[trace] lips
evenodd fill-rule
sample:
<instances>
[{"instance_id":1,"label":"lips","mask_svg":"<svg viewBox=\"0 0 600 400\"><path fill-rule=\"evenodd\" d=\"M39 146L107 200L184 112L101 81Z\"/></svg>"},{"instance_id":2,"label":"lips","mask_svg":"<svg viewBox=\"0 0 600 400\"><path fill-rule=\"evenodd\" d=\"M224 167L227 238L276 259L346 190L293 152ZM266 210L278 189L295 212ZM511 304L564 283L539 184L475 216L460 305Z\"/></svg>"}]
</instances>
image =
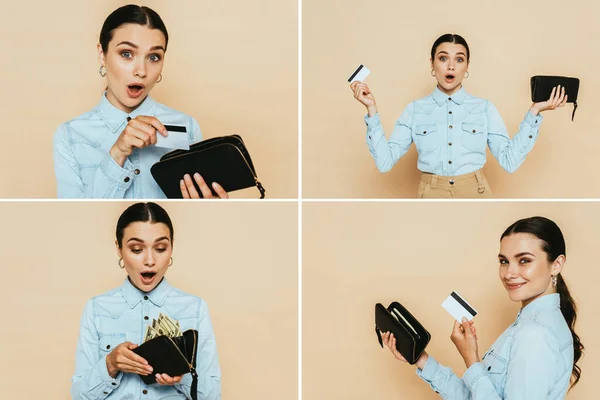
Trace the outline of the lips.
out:
<instances>
[{"instance_id":1,"label":"lips","mask_svg":"<svg viewBox=\"0 0 600 400\"><path fill-rule=\"evenodd\" d=\"M154 281L156 274L156 272L152 271L145 271L140 274L141 276L142 283L146 285L150 284Z\"/></svg>"},{"instance_id":2,"label":"lips","mask_svg":"<svg viewBox=\"0 0 600 400\"><path fill-rule=\"evenodd\" d=\"M135 83L127 86L127 93L129 97L133 98L137 98L141 96L145 88L144 84Z\"/></svg>"},{"instance_id":3,"label":"lips","mask_svg":"<svg viewBox=\"0 0 600 400\"><path fill-rule=\"evenodd\" d=\"M506 286L508 290L517 290L524 286L526 283L527 282L523 282L519 283L506 283Z\"/></svg>"},{"instance_id":4,"label":"lips","mask_svg":"<svg viewBox=\"0 0 600 400\"><path fill-rule=\"evenodd\" d=\"M455 75L453 74L449 74L445 75L445 80L447 83L451 83L455 78Z\"/></svg>"}]
</instances>

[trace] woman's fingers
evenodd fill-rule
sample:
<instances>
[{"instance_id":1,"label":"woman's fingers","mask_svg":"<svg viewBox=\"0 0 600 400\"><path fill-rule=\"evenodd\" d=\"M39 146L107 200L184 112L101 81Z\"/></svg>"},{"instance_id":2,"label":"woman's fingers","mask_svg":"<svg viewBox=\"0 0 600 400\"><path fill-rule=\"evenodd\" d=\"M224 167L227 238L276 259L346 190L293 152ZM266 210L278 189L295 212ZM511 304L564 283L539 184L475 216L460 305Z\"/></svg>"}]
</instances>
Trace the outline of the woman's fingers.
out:
<instances>
[{"instance_id":1,"label":"woman's fingers","mask_svg":"<svg viewBox=\"0 0 600 400\"><path fill-rule=\"evenodd\" d=\"M189 194L190 198L200 198L199 194L194 185L192 179L189 174L185 174L183 179L187 190Z\"/></svg>"},{"instance_id":2,"label":"woman's fingers","mask_svg":"<svg viewBox=\"0 0 600 400\"><path fill-rule=\"evenodd\" d=\"M182 195L183 198L185 199L189 199L191 198L189 193L187 189L186 183L185 183L184 179L181 179L180 182L180 188Z\"/></svg>"},{"instance_id":3,"label":"woman's fingers","mask_svg":"<svg viewBox=\"0 0 600 400\"><path fill-rule=\"evenodd\" d=\"M229 198L229 196L228 194L222 186L216 182L213 182L212 186L214 190L219 198L224 199Z\"/></svg>"},{"instance_id":4,"label":"woman's fingers","mask_svg":"<svg viewBox=\"0 0 600 400\"><path fill-rule=\"evenodd\" d=\"M168 135L167 130L165 127L157 118L149 116L141 116L141 115L137 117L132 121L138 120L151 127L153 131L158 130L163 136L167 136Z\"/></svg>"},{"instance_id":5,"label":"woman's fingers","mask_svg":"<svg viewBox=\"0 0 600 400\"><path fill-rule=\"evenodd\" d=\"M194 179L198 185L201 191L204 198L212 198L214 197L211 190L202 177L199 173L195 173L194 175Z\"/></svg>"}]
</instances>

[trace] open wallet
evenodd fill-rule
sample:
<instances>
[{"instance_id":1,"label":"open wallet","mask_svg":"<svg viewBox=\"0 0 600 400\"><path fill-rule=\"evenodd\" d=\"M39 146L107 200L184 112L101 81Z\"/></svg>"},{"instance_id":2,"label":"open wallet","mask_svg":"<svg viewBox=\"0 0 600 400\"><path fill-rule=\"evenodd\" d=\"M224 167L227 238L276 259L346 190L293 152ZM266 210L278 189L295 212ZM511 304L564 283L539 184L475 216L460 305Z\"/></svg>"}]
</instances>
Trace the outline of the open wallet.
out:
<instances>
[{"instance_id":1,"label":"open wallet","mask_svg":"<svg viewBox=\"0 0 600 400\"><path fill-rule=\"evenodd\" d=\"M222 186L225 191L230 192L255 186L259 189L261 199L265 197L265 190L258 179L254 166L242 138L238 135L211 138L191 145L189 150L174 150L163 155L160 160L151 167L151 174L164 193L169 198L182 198L180 186L180 181L186 173L193 177L194 173L199 173L216 196L212 183L216 182ZM201 197L202 195L196 183L193 182Z\"/></svg>"},{"instance_id":2,"label":"open wallet","mask_svg":"<svg viewBox=\"0 0 600 400\"><path fill-rule=\"evenodd\" d=\"M145 384L151 384L156 383L155 374L160 374L164 373L172 377L179 376L189 372L192 376L191 394L193 399L197 400L197 394L198 376L196 372L196 359L198 336L198 330L190 329L183 332L182 336L172 337L164 335L158 336L143 343L132 351L144 358L154 370L151 375L139 375Z\"/></svg>"},{"instance_id":3,"label":"open wallet","mask_svg":"<svg viewBox=\"0 0 600 400\"><path fill-rule=\"evenodd\" d=\"M416 363L428 344L431 338L430 334L410 313L407 309L397 302L393 302L386 308L380 303L375 304L375 330L378 337L379 343L383 348L383 343L381 334L387 332L392 332L396 340L396 348L405 359L412 365Z\"/></svg>"},{"instance_id":4,"label":"open wallet","mask_svg":"<svg viewBox=\"0 0 600 400\"><path fill-rule=\"evenodd\" d=\"M567 103L574 103L574 107L572 115L572 122L574 119L575 112L577 108L577 99L579 87L579 79L577 78L558 76L543 76L540 75L531 77L530 81L531 89L531 95L533 103L547 101L550 97L553 88L559 85L565 88L565 94L567 97Z\"/></svg>"}]
</instances>

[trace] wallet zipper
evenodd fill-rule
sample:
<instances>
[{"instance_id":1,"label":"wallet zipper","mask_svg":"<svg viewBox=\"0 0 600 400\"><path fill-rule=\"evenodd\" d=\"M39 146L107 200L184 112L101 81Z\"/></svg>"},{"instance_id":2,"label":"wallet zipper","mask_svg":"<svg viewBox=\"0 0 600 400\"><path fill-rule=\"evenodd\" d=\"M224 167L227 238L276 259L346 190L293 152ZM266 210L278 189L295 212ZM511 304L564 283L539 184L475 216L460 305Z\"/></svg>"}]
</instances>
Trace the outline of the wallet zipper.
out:
<instances>
[{"instance_id":1,"label":"wallet zipper","mask_svg":"<svg viewBox=\"0 0 600 400\"><path fill-rule=\"evenodd\" d=\"M196 370L195 369L192 364L188 361L179 348L175 343L172 338L171 338L167 336L167 337L171 342L188 365L190 372L193 376L197 376ZM193 357L195 357L195 351L197 343L196 342L196 336L194 333L194 344Z\"/></svg>"}]
</instances>

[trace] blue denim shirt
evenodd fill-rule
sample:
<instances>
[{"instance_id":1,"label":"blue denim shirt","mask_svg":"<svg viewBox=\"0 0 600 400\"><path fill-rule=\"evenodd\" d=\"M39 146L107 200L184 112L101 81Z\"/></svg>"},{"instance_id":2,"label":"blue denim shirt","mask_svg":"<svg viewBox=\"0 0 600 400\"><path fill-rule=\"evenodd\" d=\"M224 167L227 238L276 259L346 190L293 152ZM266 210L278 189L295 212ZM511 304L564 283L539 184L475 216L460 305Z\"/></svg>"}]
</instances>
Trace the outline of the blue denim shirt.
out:
<instances>
[{"instance_id":1,"label":"blue denim shirt","mask_svg":"<svg viewBox=\"0 0 600 400\"><path fill-rule=\"evenodd\" d=\"M135 119L138 115L153 116L164 124L185 125L188 133L190 145L203 139L197 120L156 102L149 96L130 114L116 108L106 98L104 93L99 104L90 111L59 126L53 140L55 173L57 181L58 198L162 198L166 197L151 175L150 169L153 164L159 161L160 157L171 150L153 145L142 149L136 148L126 161L123 167L119 166L109 154L110 149L126 126L128 116Z\"/></svg>"},{"instance_id":2,"label":"blue denim shirt","mask_svg":"<svg viewBox=\"0 0 600 400\"><path fill-rule=\"evenodd\" d=\"M560 309L560 294L551 294L540 297L529 304L520 311L515 321L495 342L484 356L481 362L476 363L469 367L461 379L454 374L451 369L440 365L431 355L422 370L417 369L417 374L445 399L452 400L476 400L489 399L532 400L536 399L563 400L568 390L573 367L574 353L572 335Z\"/></svg>"},{"instance_id":3,"label":"blue denim shirt","mask_svg":"<svg viewBox=\"0 0 600 400\"><path fill-rule=\"evenodd\" d=\"M155 384L146 385L137 374L119 372L114 380L108 373L106 362L107 355L119 344L128 341L138 344L142 343L146 326L159 316L161 312L179 321L181 330L194 329L198 330L197 372L198 376L198 400L221 400L220 372L214 335L206 302L199 298L182 292L172 287L165 279L151 292L145 293L134 287L127 278L120 287L93 298L86 304L82 319L76 353L75 373L72 379L71 395L73 399L99 400L104 399L126 400L139 399L149 400L164 399L191 399L190 392L192 378L190 373L185 374L180 382L172 386Z\"/></svg>"},{"instance_id":4,"label":"blue denim shirt","mask_svg":"<svg viewBox=\"0 0 600 400\"><path fill-rule=\"evenodd\" d=\"M490 101L469 95L463 88L449 97L437 88L431 95L410 103L397 121L389 140L386 140L378 113L371 117L365 116L367 127L367 144L379 170L383 172L389 171L408 150L414 141L418 154L418 170L444 176L455 176L473 172L482 168L486 161L486 145L490 148L491 152L505 170L512 173L520 166L534 146L542 119L541 113L535 116L529 110L519 127L519 131L511 141L499 112Z\"/></svg>"}]
</instances>

